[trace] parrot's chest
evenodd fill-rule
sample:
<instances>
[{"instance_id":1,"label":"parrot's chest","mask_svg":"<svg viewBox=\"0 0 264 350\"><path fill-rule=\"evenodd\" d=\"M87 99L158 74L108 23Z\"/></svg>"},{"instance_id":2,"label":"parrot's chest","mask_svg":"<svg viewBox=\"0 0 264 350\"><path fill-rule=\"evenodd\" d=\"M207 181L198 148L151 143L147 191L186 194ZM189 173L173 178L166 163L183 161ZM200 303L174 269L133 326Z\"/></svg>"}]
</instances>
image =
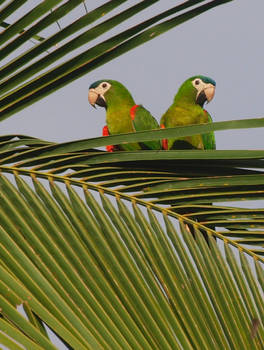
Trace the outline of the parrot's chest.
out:
<instances>
[{"instance_id":1,"label":"parrot's chest","mask_svg":"<svg viewBox=\"0 0 264 350\"><path fill-rule=\"evenodd\" d=\"M190 125L208 123L208 116L204 112L202 108L198 106L188 108L188 107L183 108L177 107L167 112L169 112L166 119L166 127L170 127L185 126ZM204 149L204 147L201 135L195 135L174 139L170 139L168 144L169 148L180 149L194 148L197 149Z\"/></svg>"},{"instance_id":2,"label":"parrot's chest","mask_svg":"<svg viewBox=\"0 0 264 350\"><path fill-rule=\"evenodd\" d=\"M134 132L132 121L130 115L130 107L128 108L120 110L121 109L119 109L107 111L106 120L108 128L110 135ZM119 146L120 150L131 151L139 149L140 149L140 146L136 143L127 143Z\"/></svg>"},{"instance_id":3,"label":"parrot's chest","mask_svg":"<svg viewBox=\"0 0 264 350\"><path fill-rule=\"evenodd\" d=\"M178 107L171 111L170 115L166 118L167 123L167 127L185 126L186 125L199 124L206 123L208 122L208 118L201 108L182 108Z\"/></svg>"},{"instance_id":4,"label":"parrot's chest","mask_svg":"<svg viewBox=\"0 0 264 350\"><path fill-rule=\"evenodd\" d=\"M132 122L130 117L129 110L127 112L120 110L116 110L116 111L107 113L106 119L107 125L109 129L110 134L115 134L132 132L133 131Z\"/></svg>"}]
</instances>

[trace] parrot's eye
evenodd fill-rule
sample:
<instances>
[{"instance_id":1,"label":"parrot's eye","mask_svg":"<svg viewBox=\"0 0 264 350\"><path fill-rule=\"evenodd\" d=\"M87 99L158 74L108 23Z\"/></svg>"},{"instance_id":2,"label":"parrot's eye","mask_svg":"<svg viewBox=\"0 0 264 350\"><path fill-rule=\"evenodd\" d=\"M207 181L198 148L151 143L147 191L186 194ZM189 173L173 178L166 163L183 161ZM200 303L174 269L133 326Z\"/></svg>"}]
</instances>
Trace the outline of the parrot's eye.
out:
<instances>
[{"instance_id":1,"label":"parrot's eye","mask_svg":"<svg viewBox=\"0 0 264 350\"><path fill-rule=\"evenodd\" d=\"M196 79L198 80L195 80L195 85L199 85L200 84L200 80Z\"/></svg>"},{"instance_id":2,"label":"parrot's eye","mask_svg":"<svg viewBox=\"0 0 264 350\"><path fill-rule=\"evenodd\" d=\"M107 83L103 83L102 86L104 88L108 87L107 86Z\"/></svg>"}]
</instances>

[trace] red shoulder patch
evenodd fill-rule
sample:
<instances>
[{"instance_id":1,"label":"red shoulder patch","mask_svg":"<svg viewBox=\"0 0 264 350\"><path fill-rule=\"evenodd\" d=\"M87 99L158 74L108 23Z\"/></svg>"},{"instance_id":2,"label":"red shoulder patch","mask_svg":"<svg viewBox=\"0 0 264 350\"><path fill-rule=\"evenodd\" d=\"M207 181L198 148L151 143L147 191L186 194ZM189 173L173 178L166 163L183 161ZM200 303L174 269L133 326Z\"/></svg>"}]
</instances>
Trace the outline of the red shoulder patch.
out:
<instances>
[{"instance_id":1,"label":"red shoulder patch","mask_svg":"<svg viewBox=\"0 0 264 350\"><path fill-rule=\"evenodd\" d=\"M168 140L166 139L162 139L162 149L167 150L168 150ZM161 124L161 128L164 129L165 129L165 125L163 124Z\"/></svg>"},{"instance_id":2,"label":"red shoulder patch","mask_svg":"<svg viewBox=\"0 0 264 350\"><path fill-rule=\"evenodd\" d=\"M107 126L104 126L102 130L102 136L108 136L110 135L109 130ZM108 145L107 144L106 149L108 152L113 152L114 150L114 146L112 145Z\"/></svg>"},{"instance_id":3,"label":"red shoulder patch","mask_svg":"<svg viewBox=\"0 0 264 350\"><path fill-rule=\"evenodd\" d=\"M135 114L136 110L139 106L140 105L134 105L130 110L130 115L132 120L136 119L135 118Z\"/></svg>"},{"instance_id":4,"label":"red shoulder patch","mask_svg":"<svg viewBox=\"0 0 264 350\"><path fill-rule=\"evenodd\" d=\"M204 109L203 110L206 115L207 115L208 112Z\"/></svg>"}]
</instances>

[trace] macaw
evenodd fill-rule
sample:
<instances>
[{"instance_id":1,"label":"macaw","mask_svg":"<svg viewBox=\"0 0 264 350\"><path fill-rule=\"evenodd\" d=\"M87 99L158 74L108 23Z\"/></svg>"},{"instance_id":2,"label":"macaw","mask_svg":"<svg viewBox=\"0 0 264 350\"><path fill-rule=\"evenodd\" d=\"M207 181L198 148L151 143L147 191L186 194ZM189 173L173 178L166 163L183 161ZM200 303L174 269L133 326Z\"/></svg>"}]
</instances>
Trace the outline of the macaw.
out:
<instances>
[{"instance_id":1,"label":"macaw","mask_svg":"<svg viewBox=\"0 0 264 350\"><path fill-rule=\"evenodd\" d=\"M188 79L182 84L177 93L172 104L161 118L161 128L170 128L180 126L185 126L193 124L200 124L213 122L210 115L203 107L204 103L212 100L214 96L216 83L213 79L200 75L197 76L194 76ZM175 139L163 140L162 143L164 149L215 149L215 140L214 133L211 132L206 134L189 136Z\"/></svg>"},{"instance_id":2,"label":"macaw","mask_svg":"<svg viewBox=\"0 0 264 350\"><path fill-rule=\"evenodd\" d=\"M99 80L90 85L89 89L88 100L91 105L95 107L95 104L106 109L106 121L107 125L103 128L103 136L140 131L146 130L159 129L159 125L155 118L141 105L136 105L134 100L130 93L126 88L126 87L119 82L114 80ZM159 140L157 141L148 141L140 143L130 143L111 146L107 146L107 151L123 150L130 151L144 149L161 149L161 144Z\"/></svg>"}]
</instances>

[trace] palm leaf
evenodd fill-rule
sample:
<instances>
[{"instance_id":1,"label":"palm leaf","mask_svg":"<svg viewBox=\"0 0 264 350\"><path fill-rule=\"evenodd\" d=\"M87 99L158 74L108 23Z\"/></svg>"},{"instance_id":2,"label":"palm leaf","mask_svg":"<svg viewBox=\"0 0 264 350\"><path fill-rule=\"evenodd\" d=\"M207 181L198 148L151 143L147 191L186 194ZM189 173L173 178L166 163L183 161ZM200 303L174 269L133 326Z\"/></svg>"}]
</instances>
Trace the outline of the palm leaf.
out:
<instances>
[{"instance_id":1,"label":"palm leaf","mask_svg":"<svg viewBox=\"0 0 264 350\"><path fill-rule=\"evenodd\" d=\"M46 178L47 174L54 174L56 180L64 183L64 175L79 186L79 181L96 184L112 193L111 188L130 199L131 195L145 205L152 204L161 211L169 205L172 211L179 214L192 221L199 222L201 228L213 229L212 233L224 240L228 237L236 244L243 245L251 252L258 255L263 255L263 235L261 231L264 225L264 215L257 202L263 199L263 151L189 151L157 151L119 152L109 153L89 148L108 144L106 137L60 144L51 144L41 140L21 136L15 141L11 134L10 138L5 137L0 143L1 165L2 171L13 173L18 169L20 174L39 176ZM140 134L153 138L160 139L162 134L169 133L170 137L173 131L189 135L195 132L191 127L162 130L126 135L110 136L111 140L138 140ZM232 121L222 123L223 128L251 125L251 120L241 120L236 123ZM199 125L199 131L208 132L208 125ZM213 123L210 129L219 128L219 123ZM254 125L262 126L262 119L258 119ZM239 204L249 200L248 205ZM258 210L252 209L252 205L257 206Z\"/></svg>"},{"instance_id":2,"label":"palm leaf","mask_svg":"<svg viewBox=\"0 0 264 350\"><path fill-rule=\"evenodd\" d=\"M60 175L68 194L56 182L60 176L49 173L40 175L49 181L50 191L38 179L38 173L29 170L35 190L23 178L24 171L13 169L16 186L2 174L0 179L2 191L1 196L1 269L2 283L13 291L12 300L17 304L27 301L28 307L72 348L144 348L148 349L173 348L198 348L211 349L214 344L220 344L224 348L244 348L261 349L263 342L261 284L263 287L263 271L260 267L260 257L225 237L225 254L221 248L221 234L215 233L220 240L217 244L211 237L212 230L167 208L162 207L102 186ZM14 307L8 306L11 296L7 292L2 298L2 315L7 323L10 318L23 335L14 333L12 338L25 346L28 337L42 348L52 348L41 332L16 312ZM249 255L253 256L259 279L252 275L252 262L249 270ZM184 223L192 225L195 230L195 240L189 233ZM234 257L234 247L239 247L241 264ZM201 232L206 231L209 236L209 248ZM253 325L256 321L258 326L253 337ZM127 200L131 201L134 214L130 210ZM81 192L73 188L77 185L83 187ZM100 205L95 192L100 193L101 201ZM176 218L181 224L177 229ZM148 207L146 212L142 206ZM163 216L164 224L160 223Z\"/></svg>"},{"instance_id":3,"label":"palm leaf","mask_svg":"<svg viewBox=\"0 0 264 350\"><path fill-rule=\"evenodd\" d=\"M216 345L226 349L248 348L260 350L263 346L263 238L264 208L253 209L256 200L263 199L263 151L149 151L108 153L89 148L108 143L106 138L78 141L65 144L55 144L22 135L11 135L0 138L1 167L1 233L0 272L2 277L2 317L1 330L21 345L33 348L54 348L41 324L47 325L70 348L86 349L99 348L190 349L197 348L210 349ZM19 304L23 305L30 317L26 320L14 307ZM150 133L152 138L160 139L163 135L158 130ZM194 130L187 127L180 130L187 135ZM118 135L115 140L127 140L127 135ZM249 204L242 206L245 198ZM3 342L11 342L4 336ZM225 202L234 202L228 207ZM33 187L27 179L31 179Z\"/></svg>"}]
</instances>

